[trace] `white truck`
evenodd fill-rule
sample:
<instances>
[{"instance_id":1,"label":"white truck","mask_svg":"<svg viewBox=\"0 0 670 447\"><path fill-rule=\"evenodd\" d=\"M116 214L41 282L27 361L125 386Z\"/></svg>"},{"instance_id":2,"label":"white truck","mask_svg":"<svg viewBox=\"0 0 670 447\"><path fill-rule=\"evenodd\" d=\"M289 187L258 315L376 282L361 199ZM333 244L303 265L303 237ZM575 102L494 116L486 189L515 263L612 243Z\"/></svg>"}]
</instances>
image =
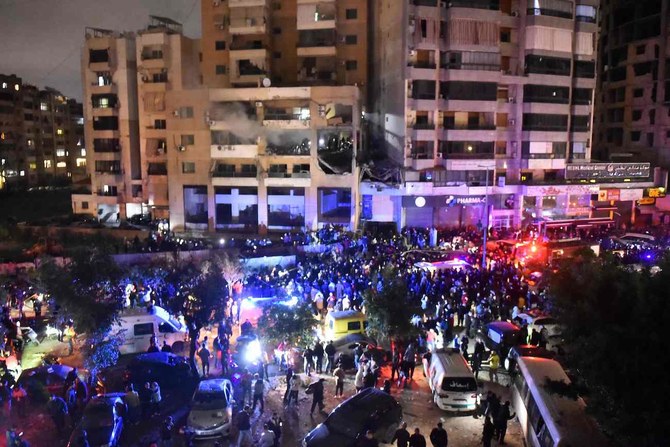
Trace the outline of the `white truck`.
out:
<instances>
[{"instance_id":1,"label":"white truck","mask_svg":"<svg viewBox=\"0 0 670 447\"><path fill-rule=\"evenodd\" d=\"M114 334L121 331L124 340L119 349L121 354L127 354L147 352L152 336L156 337L158 349L162 348L164 340L171 347L173 352L178 354L184 351L188 335L186 326L168 313L165 309L157 306L149 308L142 307L127 309L122 312L117 323L112 328L110 333Z\"/></svg>"}]
</instances>

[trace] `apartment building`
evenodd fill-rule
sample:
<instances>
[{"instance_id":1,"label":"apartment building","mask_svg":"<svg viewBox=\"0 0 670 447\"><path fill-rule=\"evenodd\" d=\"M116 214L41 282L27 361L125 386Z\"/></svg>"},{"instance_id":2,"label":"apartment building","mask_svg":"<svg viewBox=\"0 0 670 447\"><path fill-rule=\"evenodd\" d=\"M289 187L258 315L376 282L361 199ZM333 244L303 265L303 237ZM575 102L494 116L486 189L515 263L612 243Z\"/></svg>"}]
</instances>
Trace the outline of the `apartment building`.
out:
<instances>
[{"instance_id":1,"label":"apartment building","mask_svg":"<svg viewBox=\"0 0 670 447\"><path fill-rule=\"evenodd\" d=\"M42 89L22 82L21 78L14 75L0 75L0 159L2 163L0 185L0 190L6 184L21 187L40 185L64 184L78 181L85 177L85 150L83 138L83 122L82 105L74 100L49 87Z\"/></svg>"},{"instance_id":2,"label":"apartment building","mask_svg":"<svg viewBox=\"0 0 670 447\"><path fill-rule=\"evenodd\" d=\"M384 140L390 156L404 167L404 186L382 195L380 185L366 185L363 192L364 217L376 215L410 226L444 226L487 223L497 227L518 226L523 218L591 218L591 202L599 187L570 180L569 164L589 161L595 76L598 0L377 0L373 9L375 41L373 66L378 68L371 76L375 83L371 88L376 101L369 116L374 130Z\"/></svg>"},{"instance_id":3,"label":"apartment building","mask_svg":"<svg viewBox=\"0 0 670 447\"><path fill-rule=\"evenodd\" d=\"M367 68L367 9L356 1L283 1L233 0L226 2L202 0L203 39L193 40L182 36L180 24L166 18L152 17L148 27L132 35L89 29L82 61L85 83L87 135L93 194L73 196L73 210L95 214L109 225L132 215L151 213L153 217L168 220L173 231L249 230L255 231L299 229L333 223L354 227L357 223L358 171L355 158L361 143L361 119ZM109 126L93 126L102 117L109 121Z\"/></svg>"},{"instance_id":4,"label":"apartment building","mask_svg":"<svg viewBox=\"0 0 670 447\"><path fill-rule=\"evenodd\" d=\"M600 17L600 49L598 89L596 99L595 142L596 156L603 160L630 161L648 161L666 168L670 166L670 151L668 147L670 140L670 87L670 50L668 46L669 2L652 0L629 1L609 0L603 2Z\"/></svg>"}]
</instances>

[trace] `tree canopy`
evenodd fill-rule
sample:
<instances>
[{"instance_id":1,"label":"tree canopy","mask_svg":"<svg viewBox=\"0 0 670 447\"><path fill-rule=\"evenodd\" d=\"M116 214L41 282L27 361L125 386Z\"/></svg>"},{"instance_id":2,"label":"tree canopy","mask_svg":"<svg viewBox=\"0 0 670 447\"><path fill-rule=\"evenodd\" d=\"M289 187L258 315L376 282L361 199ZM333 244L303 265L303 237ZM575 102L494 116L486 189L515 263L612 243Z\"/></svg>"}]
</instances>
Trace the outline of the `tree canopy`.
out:
<instances>
[{"instance_id":1,"label":"tree canopy","mask_svg":"<svg viewBox=\"0 0 670 447\"><path fill-rule=\"evenodd\" d=\"M421 313L418 305L409 299L406 283L402 275L399 275L397 269L388 266L382 273L383 285L380 292L373 288L368 289L364 294L364 303L368 322L367 333L380 342L395 340L402 338L414 338L417 334L417 328L410 323L413 315Z\"/></svg>"},{"instance_id":2,"label":"tree canopy","mask_svg":"<svg viewBox=\"0 0 670 447\"><path fill-rule=\"evenodd\" d=\"M317 324L317 321L309 303L300 303L294 307L290 307L280 303L273 303L263 309L263 313L258 322L258 327L259 331L263 337L276 345L286 339L292 346L311 344L315 336L314 330Z\"/></svg>"},{"instance_id":3,"label":"tree canopy","mask_svg":"<svg viewBox=\"0 0 670 447\"><path fill-rule=\"evenodd\" d=\"M670 396L670 383L667 379L667 369L664 365L668 354L668 334L663 323L670 321L670 259L664 259L659 264L661 271L653 275L649 270L636 271L620 264L614 259L597 259L585 256L564 264L550 278L553 306L558 318L565 327L564 334L567 353L563 362L565 367L576 375L588 389L588 406L603 428L623 445L649 446L670 445L670 427L667 423L667 407L664 396Z\"/></svg>"}]
</instances>

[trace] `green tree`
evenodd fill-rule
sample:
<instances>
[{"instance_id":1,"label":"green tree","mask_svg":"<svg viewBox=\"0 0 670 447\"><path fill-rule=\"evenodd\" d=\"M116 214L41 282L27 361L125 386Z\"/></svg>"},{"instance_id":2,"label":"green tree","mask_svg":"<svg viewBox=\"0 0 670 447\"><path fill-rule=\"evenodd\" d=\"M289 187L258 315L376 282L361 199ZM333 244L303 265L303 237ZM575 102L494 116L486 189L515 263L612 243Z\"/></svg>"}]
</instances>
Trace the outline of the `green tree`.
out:
<instances>
[{"instance_id":1,"label":"green tree","mask_svg":"<svg viewBox=\"0 0 670 447\"><path fill-rule=\"evenodd\" d=\"M315 330L317 323L316 318L309 303L300 303L294 307L290 307L280 303L274 303L263 308L263 313L258 322L258 329L264 339L275 346L285 339L293 346L311 344L315 337Z\"/></svg>"},{"instance_id":2,"label":"green tree","mask_svg":"<svg viewBox=\"0 0 670 447\"><path fill-rule=\"evenodd\" d=\"M566 356L562 361L567 369L575 372L579 382L588 389L588 407L606 432L623 445L650 446L667 445L670 434L670 427L667 423L667 406L664 396L670 396L670 383L667 379L667 368L663 366L668 353L667 332L663 324L670 321L670 307L668 289L670 282L670 259L660 261L661 271L655 275L646 270L639 272L621 265L614 259L601 259L585 256L562 265L550 279L553 304L558 318L565 327L564 331Z\"/></svg>"},{"instance_id":3,"label":"green tree","mask_svg":"<svg viewBox=\"0 0 670 447\"><path fill-rule=\"evenodd\" d=\"M413 338L418 334L418 330L411 322L411 317L421 312L420 307L409 298L404 278L392 267L387 267L382 272L383 287L379 293L374 285L364 293L364 303L368 322L367 333L379 342L388 342L404 338Z\"/></svg>"}]
</instances>

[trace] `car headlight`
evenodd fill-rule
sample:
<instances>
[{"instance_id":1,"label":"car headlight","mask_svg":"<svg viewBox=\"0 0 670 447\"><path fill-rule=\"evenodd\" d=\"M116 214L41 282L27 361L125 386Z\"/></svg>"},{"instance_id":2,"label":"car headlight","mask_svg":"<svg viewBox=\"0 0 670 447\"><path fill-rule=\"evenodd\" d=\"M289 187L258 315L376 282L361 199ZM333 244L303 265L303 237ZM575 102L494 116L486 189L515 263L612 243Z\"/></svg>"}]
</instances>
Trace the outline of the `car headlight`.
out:
<instances>
[{"instance_id":1,"label":"car headlight","mask_svg":"<svg viewBox=\"0 0 670 447\"><path fill-rule=\"evenodd\" d=\"M262 351L260 343L258 340L252 340L247 346L244 353L244 360L250 363L260 359L262 355Z\"/></svg>"},{"instance_id":2,"label":"car headlight","mask_svg":"<svg viewBox=\"0 0 670 447\"><path fill-rule=\"evenodd\" d=\"M307 443L306 440L303 439L301 445L303 447L307 447Z\"/></svg>"}]
</instances>

